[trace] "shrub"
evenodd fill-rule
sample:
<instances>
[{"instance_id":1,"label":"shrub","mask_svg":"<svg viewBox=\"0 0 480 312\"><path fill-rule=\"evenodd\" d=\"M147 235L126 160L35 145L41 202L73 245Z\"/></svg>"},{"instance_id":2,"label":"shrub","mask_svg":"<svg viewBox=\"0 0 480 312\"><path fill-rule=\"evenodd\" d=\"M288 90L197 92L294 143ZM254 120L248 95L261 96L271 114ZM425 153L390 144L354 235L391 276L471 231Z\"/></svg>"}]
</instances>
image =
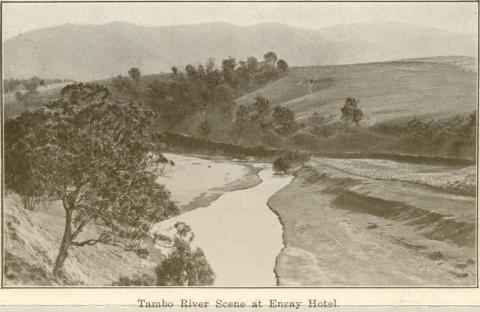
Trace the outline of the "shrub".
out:
<instances>
[{"instance_id":1,"label":"shrub","mask_svg":"<svg viewBox=\"0 0 480 312\"><path fill-rule=\"evenodd\" d=\"M359 107L358 105L360 101L354 98L348 97L344 105L341 109L342 116L342 120L348 123L353 123L357 125L363 118L363 113Z\"/></svg>"},{"instance_id":2,"label":"shrub","mask_svg":"<svg viewBox=\"0 0 480 312\"><path fill-rule=\"evenodd\" d=\"M336 125L330 124L326 124L328 125L324 125L314 126L311 133L318 137L322 137L327 138L333 135L338 131Z\"/></svg>"},{"instance_id":3,"label":"shrub","mask_svg":"<svg viewBox=\"0 0 480 312\"><path fill-rule=\"evenodd\" d=\"M112 286L155 286L155 279L153 275L154 274L150 275L145 273L144 274L138 275L133 275L132 277L124 276L120 276L118 280L112 283Z\"/></svg>"},{"instance_id":4,"label":"shrub","mask_svg":"<svg viewBox=\"0 0 480 312\"><path fill-rule=\"evenodd\" d=\"M437 260L441 260L445 259L445 255L440 251L433 251L428 254L428 258L435 261Z\"/></svg>"},{"instance_id":5,"label":"shrub","mask_svg":"<svg viewBox=\"0 0 480 312\"><path fill-rule=\"evenodd\" d=\"M156 267L156 284L159 286L199 286L212 285L214 281L215 275L206 258L202 250L198 248L193 251L189 243L178 237L176 237L174 241L173 251L168 256L161 264Z\"/></svg>"},{"instance_id":6,"label":"shrub","mask_svg":"<svg viewBox=\"0 0 480 312\"><path fill-rule=\"evenodd\" d=\"M275 174L283 174L287 172L291 167L293 163L293 160L288 155L286 156L281 156L274 160L273 165L273 169L275 172Z\"/></svg>"},{"instance_id":7,"label":"shrub","mask_svg":"<svg viewBox=\"0 0 480 312\"><path fill-rule=\"evenodd\" d=\"M319 143L319 141L317 137L311 134L307 133L299 133L292 136L290 140L293 144L298 145L303 147L312 148L310 149L317 147Z\"/></svg>"}]
</instances>

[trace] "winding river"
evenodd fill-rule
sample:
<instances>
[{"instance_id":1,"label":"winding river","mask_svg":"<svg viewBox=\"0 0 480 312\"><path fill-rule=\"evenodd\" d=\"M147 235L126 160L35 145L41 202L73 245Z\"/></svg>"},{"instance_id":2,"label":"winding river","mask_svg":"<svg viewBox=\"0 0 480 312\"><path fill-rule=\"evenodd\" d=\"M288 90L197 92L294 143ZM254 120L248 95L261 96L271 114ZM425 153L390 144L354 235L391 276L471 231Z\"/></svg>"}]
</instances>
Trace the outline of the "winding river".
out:
<instances>
[{"instance_id":1,"label":"winding river","mask_svg":"<svg viewBox=\"0 0 480 312\"><path fill-rule=\"evenodd\" d=\"M153 231L164 233L171 232L174 224L178 221L182 221L190 225L195 235L192 245L200 247L204 252L216 275L215 286L275 286L276 278L274 273L275 259L283 247L282 236L282 227L277 216L267 206L268 199L279 190L289 184L292 178L288 176L276 176L269 165L263 164L254 164L262 168L259 174L262 182L254 187L225 193L206 207L189 211L178 216L164 221L155 225ZM186 157L183 161L178 158L173 160L177 163L181 162L181 167L189 173L189 178L193 180L203 179L208 180L209 176L197 168L202 165L212 169L215 162L203 159L192 161L193 157ZM225 161L219 164L224 170L226 165L231 165L233 172L239 173L238 163ZM195 173L204 175L200 177L193 177ZM189 170L190 165L198 169ZM225 169L226 174L232 173ZM171 195L176 195L174 189Z\"/></svg>"}]
</instances>

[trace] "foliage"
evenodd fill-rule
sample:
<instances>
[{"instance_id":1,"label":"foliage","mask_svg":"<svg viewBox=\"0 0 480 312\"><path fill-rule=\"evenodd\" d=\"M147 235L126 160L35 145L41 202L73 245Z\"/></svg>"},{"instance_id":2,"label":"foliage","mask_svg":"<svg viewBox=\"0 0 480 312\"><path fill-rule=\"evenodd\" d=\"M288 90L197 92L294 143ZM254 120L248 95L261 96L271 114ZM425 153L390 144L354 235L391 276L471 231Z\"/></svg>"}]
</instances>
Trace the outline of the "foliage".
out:
<instances>
[{"instance_id":1,"label":"foliage","mask_svg":"<svg viewBox=\"0 0 480 312\"><path fill-rule=\"evenodd\" d=\"M235 68L237 64L235 58L229 57L229 58L222 61L222 65L223 77L226 82L230 85L234 86L236 83L235 75L234 74Z\"/></svg>"},{"instance_id":2,"label":"foliage","mask_svg":"<svg viewBox=\"0 0 480 312\"><path fill-rule=\"evenodd\" d=\"M38 77L34 77L30 79L25 81L24 84L25 88L27 89L28 93L33 93L37 92L37 88L38 88L40 84L40 80Z\"/></svg>"},{"instance_id":3,"label":"foliage","mask_svg":"<svg viewBox=\"0 0 480 312\"><path fill-rule=\"evenodd\" d=\"M284 72L288 71L289 67L287 62L285 60L281 59L280 58L277 62L277 66L280 70Z\"/></svg>"},{"instance_id":4,"label":"foliage","mask_svg":"<svg viewBox=\"0 0 480 312\"><path fill-rule=\"evenodd\" d=\"M363 113L359 107L358 106L359 102L360 101L354 98L348 97L345 102L344 106L341 109L342 117L341 117L344 122L349 123L353 123L357 125L363 118Z\"/></svg>"},{"instance_id":5,"label":"foliage","mask_svg":"<svg viewBox=\"0 0 480 312\"><path fill-rule=\"evenodd\" d=\"M35 76L28 79L5 79L3 82L3 87L4 93L9 93L18 91L24 88L27 92L36 93L38 86L44 86L64 82L69 80L57 79L42 79Z\"/></svg>"},{"instance_id":6,"label":"foliage","mask_svg":"<svg viewBox=\"0 0 480 312\"><path fill-rule=\"evenodd\" d=\"M15 192L22 198L23 204L25 209L32 210L35 208L35 198L42 196L45 190L44 183L34 174L38 169L34 165L42 159L37 159L39 156L32 147L36 145L37 136L31 133L40 131L37 126L45 122L46 117L41 114L26 112L20 118L7 120L5 124L5 134L4 138L5 146L5 172L5 184L7 188Z\"/></svg>"},{"instance_id":7,"label":"foliage","mask_svg":"<svg viewBox=\"0 0 480 312\"><path fill-rule=\"evenodd\" d=\"M325 125L320 124L322 125L317 125L313 126L311 133L318 137L328 138L340 132L340 127L336 124L323 124Z\"/></svg>"},{"instance_id":8,"label":"foliage","mask_svg":"<svg viewBox=\"0 0 480 312\"><path fill-rule=\"evenodd\" d=\"M288 172L294 165L296 165L300 164L304 162L308 159L308 155L305 154L300 152L290 151L283 151L281 156L276 158L273 162L273 169L276 175L277 174L284 174Z\"/></svg>"},{"instance_id":9,"label":"foliage","mask_svg":"<svg viewBox=\"0 0 480 312\"><path fill-rule=\"evenodd\" d=\"M302 125L295 122L295 113L288 108L280 106L275 106L272 110L272 106L269 100L260 95L258 95L250 106L241 105L237 108L235 122L235 131L238 139L255 132L265 134L271 130L273 130L279 135L286 136L297 129ZM276 145L282 141L282 139L269 135L264 137L264 141L275 141Z\"/></svg>"},{"instance_id":10,"label":"foliage","mask_svg":"<svg viewBox=\"0 0 480 312\"><path fill-rule=\"evenodd\" d=\"M276 131L280 134L284 135L289 134L294 127L295 125L295 115L293 111L288 108L280 106L275 106L273 112L272 117L274 122L281 127Z\"/></svg>"},{"instance_id":11,"label":"foliage","mask_svg":"<svg viewBox=\"0 0 480 312\"><path fill-rule=\"evenodd\" d=\"M214 272L208 263L202 250L198 248L193 251L189 244L183 240L177 237L174 241L173 251L168 256L156 269L157 285L160 286L197 286L212 285L214 281Z\"/></svg>"},{"instance_id":12,"label":"foliage","mask_svg":"<svg viewBox=\"0 0 480 312\"><path fill-rule=\"evenodd\" d=\"M288 155L284 155L286 156L281 156L275 159L273 163L273 169L276 174L285 174L291 167L293 163L293 159Z\"/></svg>"},{"instance_id":13,"label":"foliage","mask_svg":"<svg viewBox=\"0 0 480 312\"><path fill-rule=\"evenodd\" d=\"M19 102L23 100L24 96L22 92L18 91L16 91L15 94L15 99Z\"/></svg>"},{"instance_id":14,"label":"foliage","mask_svg":"<svg viewBox=\"0 0 480 312\"><path fill-rule=\"evenodd\" d=\"M261 126L263 130L265 130L269 123L271 109L271 105L269 100L265 98L261 95L259 95L255 97L255 101L252 105L252 111L250 119L251 121L256 122Z\"/></svg>"},{"instance_id":15,"label":"foliage","mask_svg":"<svg viewBox=\"0 0 480 312\"><path fill-rule=\"evenodd\" d=\"M414 118L397 122L392 122L376 125L373 129L383 135L391 135L397 137L402 145L416 152L420 150L429 152L434 151L452 157L465 157L466 154L471 158L475 158L476 146L476 132L477 112L475 111L469 114L461 115L442 119Z\"/></svg>"},{"instance_id":16,"label":"foliage","mask_svg":"<svg viewBox=\"0 0 480 312\"><path fill-rule=\"evenodd\" d=\"M246 63L247 69L250 71L254 71L258 69L260 65L260 64L257 58L253 57L248 57Z\"/></svg>"},{"instance_id":17,"label":"foliage","mask_svg":"<svg viewBox=\"0 0 480 312\"><path fill-rule=\"evenodd\" d=\"M132 80L127 77L120 75L119 75L113 79L111 84L113 89L121 93L133 93L135 92L134 87L134 83L133 85Z\"/></svg>"},{"instance_id":18,"label":"foliage","mask_svg":"<svg viewBox=\"0 0 480 312\"><path fill-rule=\"evenodd\" d=\"M282 146L284 142L283 138L274 131L272 130L268 131L262 136L262 143L267 146L276 147L280 147Z\"/></svg>"},{"instance_id":19,"label":"foliage","mask_svg":"<svg viewBox=\"0 0 480 312\"><path fill-rule=\"evenodd\" d=\"M140 69L136 67L132 67L128 72L129 77L134 81L139 81L141 76L141 74Z\"/></svg>"},{"instance_id":20,"label":"foliage","mask_svg":"<svg viewBox=\"0 0 480 312\"><path fill-rule=\"evenodd\" d=\"M277 61L277 55L273 52L269 52L266 60L260 61L254 57L249 57L245 60L237 60L233 57L229 57L221 61L218 68L214 59L210 59L204 64L195 65L189 64L181 68L173 66L171 74L159 75L151 78L145 77L139 79L139 72L138 68L132 68L129 72L130 79L120 76L112 79L111 84L115 97L130 100L140 100L149 105L158 115L162 122L162 126L166 129L182 128L183 122L201 114L221 114L228 122L232 119L235 106L233 99L258 88L270 80L280 77L283 70L268 63ZM212 128L218 125L210 124Z\"/></svg>"},{"instance_id":21,"label":"foliage","mask_svg":"<svg viewBox=\"0 0 480 312\"><path fill-rule=\"evenodd\" d=\"M179 78L178 80L169 81L165 82L161 81L153 81L148 87L148 91L147 96L149 100L150 107L159 114L169 127L173 127L184 119L186 118L186 116L203 108L201 89L197 88L195 84L189 84ZM197 95L199 100L197 101Z\"/></svg>"},{"instance_id":22,"label":"foliage","mask_svg":"<svg viewBox=\"0 0 480 312\"><path fill-rule=\"evenodd\" d=\"M131 277L125 276L120 276L118 280L112 283L112 286L155 286L155 278L152 273L152 275L150 275L145 273L140 275L135 275Z\"/></svg>"},{"instance_id":23,"label":"foliage","mask_svg":"<svg viewBox=\"0 0 480 312\"><path fill-rule=\"evenodd\" d=\"M269 65L270 66L274 67L277 61L278 57L276 53L272 51L268 52L264 55L264 59L265 63Z\"/></svg>"},{"instance_id":24,"label":"foliage","mask_svg":"<svg viewBox=\"0 0 480 312\"><path fill-rule=\"evenodd\" d=\"M176 233L173 238L159 233L154 233L154 243L161 241L169 245L162 245L166 250L171 249L170 253L161 262L155 269L155 274L147 274L135 275L131 277L126 276L122 276L111 285L116 286L200 286L213 284L215 276L201 249L197 248L193 251L190 245L194 238L194 235L189 226L183 222L176 222L174 226Z\"/></svg>"},{"instance_id":25,"label":"foliage","mask_svg":"<svg viewBox=\"0 0 480 312\"><path fill-rule=\"evenodd\" d=\"M290 141L294 144L310 150L315 148L319 146L319 141L317 137L316 136L309 133L297 133L291 137Z\"/></svg>"},{"instance_id":26,"label":"foliage","mask_svg":"<svg viewBox=\"0 0 480 312\"><path fill-rule=\"evenodd\" d=\"M241 157L253 156L260 158L270 158L275 156L279 151L261 146L245 146L225 143L217 142L203 138L194 137L180 134L177 133L165 132L163 136L159 139L159 143L168 145L170 150L180 152L211 153L215 153L228 156Z\"/></svg>"},{"instance_id":27,"label":"foliage","mask_svg":"<svg viewBox=\"0 0 480 312\"><path fill-rule=\"evenodd\" d=\"M60 99L37 111L28 111L10 122L6 130L7 143L5 150L7 168L12 168L9 176L16 177L19 181L12 180L15 186L22 181L40 186L35 194L61 200L65 211L65 230L58 256L55 264L54 275L59 276L61 269L71 247L80 247L102 243L120 247L128 251L134 251L140 256L145 256L147 252L142 246L142 242L152 222L157 222L178 213L176 206L170 200L168 190L155 182L157 177L156 168L168 162L154 143L154 134L150 129L154 120L154 112L142 110L135 104L112 103L108 99L110 93L107 88L94 84L74 84L66 87L62 90ZM95 224L99 231L99 236L76 240L87 224ZM22 151L26 152L24 157L16 157Z\"/></svg>"}]
</instances>

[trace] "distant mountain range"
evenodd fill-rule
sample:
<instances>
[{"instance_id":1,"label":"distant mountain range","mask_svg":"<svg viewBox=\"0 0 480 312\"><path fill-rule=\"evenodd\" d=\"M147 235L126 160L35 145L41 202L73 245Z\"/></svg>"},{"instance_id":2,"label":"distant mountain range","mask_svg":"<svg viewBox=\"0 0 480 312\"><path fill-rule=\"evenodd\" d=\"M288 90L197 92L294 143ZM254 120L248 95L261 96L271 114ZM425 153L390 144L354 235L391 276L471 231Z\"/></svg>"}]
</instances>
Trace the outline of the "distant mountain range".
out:
<instances>
[{"instance_id":1,"label":"distant mountain range","mask_svg":"<svg viewBox=\"0 0 480 312\"><path fill-rule=\"evenodd\" d=\"M473 56L477 54L477 46L476 35L456 33L441 29L422 28L404 24L345 24L320 29L316 31L292 27L276 23L260 24L246 27L223 23L213 23L193 25L157 27L144 27L122 22L116 22L103 25L79 25L69 24L31 31L4 41L4 77L9 78L27 78L34 75L44 78L63 78L79 80L94 80L127 73L129 67L136 66L145 74L167 71L173 66L202 63L212 56L220 64L222 59L231 56L241 60L251 55L260 58L265 52L274 51L292 66L334 65L442 55L460 55Z\"/></svg>"}]
</instances>

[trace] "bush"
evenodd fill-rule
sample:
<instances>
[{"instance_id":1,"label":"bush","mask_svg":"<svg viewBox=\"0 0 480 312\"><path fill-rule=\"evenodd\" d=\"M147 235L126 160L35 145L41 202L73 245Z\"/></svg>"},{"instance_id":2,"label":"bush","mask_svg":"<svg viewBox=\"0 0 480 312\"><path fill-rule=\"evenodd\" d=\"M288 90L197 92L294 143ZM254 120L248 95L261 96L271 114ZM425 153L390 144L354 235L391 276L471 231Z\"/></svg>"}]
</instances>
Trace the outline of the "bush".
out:
<instances>
[{"instance_id":1,"label":"bush","mask_svg":"<svg viewBox=\"0 0 480 312\"><path fill-rule=\"evenodd\" d=\"M341 109L342 116L342 120L347 123L353 123L357 125L362 120L364 116L362 111L361 110L358 105L360 101L354 98L348 97L345 102L344 106Z\"/></svg>"},{"instance_id":2,"label":"bush","mask_svg":"<svg viewBox=\"0 0 480 312\"><path fill-rule=\"evenodd\" d=\"M313 149L317 147L319 143L319 141L317 137L311 134L307 133L299 133L292 136L290 140L293 144L308 148Z\"/></svg>"},{"instance_id":3,"label":"bush","mask_svg":"<svg viewBox=\"0 0 480 312\"><path fill-rule=\"evenodd\" d=\"M338 130L337 126L333 124L329 124L325 125L322 125L314 126L311 132L316 136L318 137L322 137L327 138L334 135Z\"/></svg>"},{"instance_id":4,"label":"bush","mask_svg":"<svg viewBox=\"0 0 480 312\"><path fill-rule=\"evenodd\" d=\"M198 248L196 250L192 251L190 244L177 236L174 241L174 248L170 255L159 265L155 269L157 279L156 284L159 286L201 286L212 285L214 281L215 275L206 258L202 250Z\"/></svg>"},{"instance_id":5,"label":"bush","mask_svg":"<svg viewBox=\"0 0 480 312\"><path fill-rule=\"evenodd\" d=\"M155 279L153 275L154 274L150 275L145 273L141 275L135 275L131 277L125 276L120 276L118 281L113 282L111 286L155 286Z\"/></svg>"},{"instance_id":6,"label":"bush","mask_svg":"<svg viewBox=\"0 0 480 312\"><path fill-rule=\"evenodd\" d=\"M284 174L292 167L293 163L293 161L291 157L287 155L285 156L281 156L274 160L273 165L273 169L275 172L275 174Z\"/></svg>"}]
</instances>

